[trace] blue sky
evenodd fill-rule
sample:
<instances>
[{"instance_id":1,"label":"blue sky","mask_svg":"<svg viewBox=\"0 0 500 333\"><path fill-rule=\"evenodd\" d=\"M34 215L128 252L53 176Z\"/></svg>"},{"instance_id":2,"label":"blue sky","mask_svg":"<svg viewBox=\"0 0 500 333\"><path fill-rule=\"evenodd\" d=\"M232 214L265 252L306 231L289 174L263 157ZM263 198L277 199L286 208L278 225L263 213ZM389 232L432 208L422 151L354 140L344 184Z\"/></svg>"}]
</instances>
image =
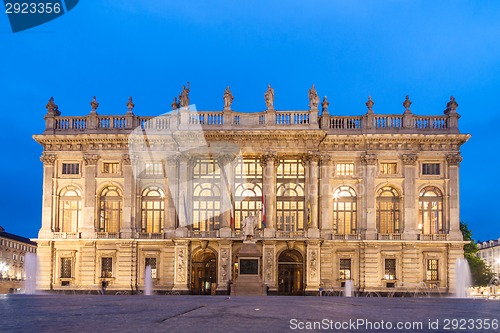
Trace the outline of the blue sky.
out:
<instances>
[{"instance_id":1,"label":"blue sky","mask_svg":"<svg viewBox=\"0 0 500 333\"><path fill-rule=\"evenodd\" d=\"M5 175L0 194L0 224L10 232L30 237L36 237L41 221L42 164L38 161L42 148L30 137L44 130L45 103L53 95L63 115L87 115L93 94L98 97L100 114L124 114L128 95L134 97L136 115L155 115L168 111L173 97L178 95L183 84L191 82L191 100L199 110L222 110L222 93L229 84L235 97L232 109L240 111L260 111L265 109L263 94L270 82L275 90L275 108L280 109L307 109L307 91L313 82L321 96L328 95L331 113L345 115L365 114L367 95L373 95L375 113L402 113L404 96L409 93L414 114L441 115L451 94L455 96L459 105L460 131L472 134L472 139L461 149L464 159L461 165L461 219L469 224L476 240L500 237L497 183L500 156L497 152L496 126L500 121L497 99L500 83L500 3L493 1L287 1L280 2L256 1L104 1L84 0L62 17L36 28L12 34L6 14L0 12L0 43L2 50L0 73L0 95L3 123L0 138L4 144L0 170Z\"/></svg>"}]
</instances>

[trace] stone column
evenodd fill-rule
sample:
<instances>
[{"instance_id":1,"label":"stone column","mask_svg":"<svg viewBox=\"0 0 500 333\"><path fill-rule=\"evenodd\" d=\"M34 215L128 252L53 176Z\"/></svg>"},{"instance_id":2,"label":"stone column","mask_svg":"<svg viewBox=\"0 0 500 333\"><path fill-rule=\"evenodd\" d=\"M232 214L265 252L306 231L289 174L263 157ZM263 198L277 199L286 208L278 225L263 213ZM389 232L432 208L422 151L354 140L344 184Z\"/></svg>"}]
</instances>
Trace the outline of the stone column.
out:
<instances>
[{"instance_id":1,"label":"stone column","mask_svg":"<svg viewBox=\"0 0 500 333\"><path fill-rule=\"evenodd\" d=\"M174 243L175 247L174 251L175 255L174 262L174 283L173 290L187 293L190 289L188 276L189 278L190 256L189 246L190 240L176 240Z\"/></svg>"},{"instance_id":2,"label":"stone column","mask_svg":"<svg viewBox=\"0 0 500 333\"><path fill-rule=\"evenodd\" d=\"M189 219L189 215L191 211L191 200L189 188L189 184L192 184L189 178L190 164L190 157L184 154L180 154L178 158L178 162L179 170L178 174L179 184L179 194L177 208L178 206L178 213L179 223L176 230L176 237L187 237L187 225L192 222Z\"/></svg>"},{"instance_id":3,"label":"stone column","mask_svg":"<svg viewBox=\"0 0 500 333\"><path fill-rule=\"evenodd\" d=\"M321 168L319 196L319 207L320 223L319 227L324 238L329 238L332 233L333 227L332 213L333 211L333 186L330 185L333 165L332 164L332 160L330 156L321 156Z\"/></svg>"},{"instance_id":4,"label":"stone column","mask_svg":"<svg viewBox=\"0 0 500 333\"><path fill-rule=\"evenodd\" d=\"M169 238L175 234L176 222L176 203L178 203L178 194L177 192L179 184L177 165L177 158L168 158L166 161L166 169L167 181L166 192L167 200L166 204L165 223L164 231L168 238Z\"/></svg>"},{"instance_id":5,"label":"stone column","mask_svg":"<svg viewBox=\"0 0 500 333\"><path fill-rule=\"evenodd\" d=\"M96 193L96 183L95 179L96 175L96 169L97 163L100 158L100 156L96 154L84 154L83 158L85 166L83 171L84 183L84 198L82 214L83 212L83 224L80 230L82 238L95 238L96 224L94 223L98 223L99 216L96 216L96 212L99 208L97 205L97 200L98 193Z\"/></svg>"},{"instance_id":6,"label":"stone column","mask_svg":"<svg viewBox=\"0 0 500 333\"><path fill-rule=\"evenodd\" d=\"M56 206L55 202L53 202L53 195L57 194L53 192L53 177L55 177L55 170L54 166L57 156L54 154L43 153L40 159L44 163L43 178L43 187L42 210L42 225L39 231L38 238L42 239L47 238L52 238L52 234L53 228L52 221L56 219L56 216L53 216L52 208Z\"/></svg>"},{"instance_id":7,"label":"stone column","mask_svg":"<svg viewBox=\"0 0 500 333\"><path fill-rule=\"evenodd\" d=\"M233 203L231 199L234 185L234 167L233 163L235 156L230 154L221 154L218 158L219 166L221 170L221 205L220 210L221 214L220 237L231 237L232 232L231 225L231 215L233 208Z\"/></svg>"},{"instance_id":8,"label":"stone column","mask_svg":"<svg viewBox=\"0 0 500 333\"><path fill-rule=\"evenodd\" d=\"M417 216L418 218L418 208L416 182L416 168L417 154L403 154L401 158L404 166L403 173L404 178L403 187L403 191L404 193L402 199L404 203L404 213L403 218L400 222L401 224L400 228L405 240L417 240L419 234Z\"/></svg>"},{"instance_id":9,"label":"stone column","mask_svg":"<svg viewBox=\"0 0 500 333\"><path fill-rule=\"evenodd\" d=\"M459 199L459 165L462 160L462 158L459 153L454 154L446 155L446 159L448 166L448 177L449 179L447 192L449 197L448 203L448 207L443 208L448 211L448 216L449 220L447 224L449 227L449 234L450 240L460 241L464 239L460 230Z\"/></svg>"},{"instance_id":10,"label":"stone column","mask_svg":"<svg viewBox=\"0 0 500 333\"><path fill-rule=\"evenodd\" d=\"M263 193L265 200L266 226L264 230L264 237L268 237L272 238L275 237L276 227L275 218L276 214L275 210L276 204L276 169L278 165L279 160L276 154L264 154L261 159L261 163L263 170Z\"/></svg>"},{"instance_id":11,"label":"stone column","mask_svg":"<svg viewBox=\"0 0 500 333\"><path fill-rule=\"evenodd\" d=\"M268 240L263 241L263 262L262 266L263 268L263 272L262 276L264 284L269 287L269 291L277 292L277 268L276 245L276 241Z\"/></svg>"},{"instance_id":12,"label":"stone column","mask_svg":"<svg viewBox=\"0 0 500 333\"><path fill-rule=\"evenodd\" d=\"M120 227L121 238L132 238L136 231L136 199L137 184L133 170L137 161L136 156L124 154L122 158L122 168L124 180L123 205L122 222L121 229Z\"/></svg>"},{"instance_id":13,"label":"stone column","mask_svg":"<svg viewBox=\"0 0 500 333\"><path fill-rule=\"evenodd\" d=\"M315 154L312 154L307 157L309 166L308 169L309 173L309 177L306 190L306 196L307 200L306 205L310 204L310 211L308 212L310 220L310 223L307 227L307 234L309 238L319 238L318 219L318 194L319 196L318 187L318 166L319 156Z\"/></svg>"},{"instance_id":14,"label":"stone column","mask_svg":"<svg viewBox=\"0 0 500 333\"><path fill-rule=\"evenodd\" d=\"M305 289L306 293L316 293L319 291L320 281L320 259L321 255L320 246L321 242L316 240L312 241L311 240L306 242L307 248L306 253L306 287Z\"/></svg>"},{"instance_id":15,"label":"stone column","mask_svg":"<svg viewBox=\"0 0 500 333\"><path fill-rule=\"evenodd\" d=\"M222 240L220 244L219 254L218 267L219 276L217 280L217 294L225 294L227 293L229 281L232 279L232 244L231 240Z\"/></svg>"},{"instance_id":16,"label":"stone column","mask_svg":"<svg viewBox=\"0 0 500 333\"><path fill-rule=\"evenodd\" d=\"M377 234L376 225L375 191L376 164L377 160L375 154L366 154L361 157L361 161L364 166L364 182L365 186L364 193L364 204L366 215L365 226L363 238L367 240L372 240L376 239ZM360 229L359 220L358 222L358 230ZM362 212L364 210L358 210L358 212Z\"/></svg>"}]
</instances>

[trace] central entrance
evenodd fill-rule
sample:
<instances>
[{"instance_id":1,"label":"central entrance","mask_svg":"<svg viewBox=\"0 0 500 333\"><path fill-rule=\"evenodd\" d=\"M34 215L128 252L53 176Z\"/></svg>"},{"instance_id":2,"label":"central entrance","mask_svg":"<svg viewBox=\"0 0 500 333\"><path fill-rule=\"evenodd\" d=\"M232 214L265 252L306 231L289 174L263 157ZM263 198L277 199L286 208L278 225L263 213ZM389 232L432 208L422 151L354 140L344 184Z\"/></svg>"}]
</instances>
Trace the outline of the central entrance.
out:
<instances>
[{"instance_id":1,"label":"central entrance","mask_svg":"<svg viewBox=\"0 0 500 333\"><path fill-rule=\"evenodd\" d=\"M208 295L215 294L217 279L217 260L215 254L209 250L200 250L193 255L191 277L191 293L197 295Z\"/></svg>"},{"instance_id":2,"label":"central entrance","mask_svg":"<svg viewBox=\"0 0 500 333\"><path fill-rule=\"evenodd\" d=\"M296 250L285 250L280 255L278 261L278 295L303 295L304 290L303 285L303 256Z\"/></svg>"}]
</instances>

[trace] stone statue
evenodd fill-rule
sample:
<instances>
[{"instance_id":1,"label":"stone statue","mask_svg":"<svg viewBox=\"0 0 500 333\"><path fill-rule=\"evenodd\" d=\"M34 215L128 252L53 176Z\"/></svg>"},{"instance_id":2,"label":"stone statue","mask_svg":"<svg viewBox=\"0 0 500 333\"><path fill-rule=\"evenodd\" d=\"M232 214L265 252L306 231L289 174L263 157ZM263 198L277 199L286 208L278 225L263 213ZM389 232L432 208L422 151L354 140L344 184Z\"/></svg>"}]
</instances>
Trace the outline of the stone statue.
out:
<instances>
[{"instance_id":1,"label":"stone statue","mask_svg":"<svg viewBox=\"0 0 500 333\"><path fill-rule=\"evenodd\" d=\"M372 112L372 108L375 103L372 101L372 97L370 96L369 95L368 100L365 104L370 112L371 110Z\"/></svg>"},{"instance_id":2,"label":"stone statue","mask_svg":"<svg viewBox=\"0 0 500 333\"><path fill-rule=\"evenodd\" d=\"M172 110L177 110L179 108L179 104L176 97L174 97L174 99L171 105Z\"/></svg>"},{"instance_id":3,"label":"stone statue","mask_svg":"<svg viewBox=\"0 0 500 333\"><path fill-rule=\"evenodd\" d=\"M179 101L180 107L188 107L190 103L189 97L190 87L190 82L187 82L187 87L185 86L184 85L180 95L179 96Z\"/></svg>"},{"instance_id":4,"label":"stone statue","mask_svg":"<svg viewBox=\"0 0 500 333\"><path fill-rule=\"evenodd\" d=\"M308 92L309 104L310 109L317 109L320 101L318 94L315 88L314 83L311 88L310 88Z\"/></svg>"},{"instance_id":5,"label":"stone statue","mask_svg":"<svg viewBox=\"0 0 500 333\"><path fill-rule=\"evenodd\" d=\"M324 114L328 113L328 108L330 103L327 99L327 95L326 97L325 95L322 103L322 113Z\"/></svg>"},{"instance_id":6,"label":"stone statue","mask_svg":"<svg viewBox=\"0 0 500 333\"><path fill-rule=\"evenodd\" d=\"M450 100L447 104L447 111L456 111L457 107L458 109L458 104L455 99L454 96L450 96Z\"/></svg>"},{"instance_id":7,"label":"stone statue","mask_svg":"<svg viewBox=\"0 0 500 333\"><path fill-rule=\"evenodd\" d=\"M271 86L269 83L268 88L264 95L266 106L269 109L274 109L274 105L273 107L274 101L274 90Z\"/></svg>"},{"instance_id":8,"label":"stone statue","mask_svg":"<svg viewBox=\"0 0 500 333\"><path fill-rule=\"evenodd\" d=\"M60 115L60 111L58 110L58 106L54 103L54 99L55 98L51 97L46 105L46 108L48 112L48 114L58 116Z\"/></svg>"},{"instance_id":9,"label":"stone statue","mask_svg":"<svg viewBox=\"0 0 500 333\"><path fill-rule=\"evenodd\" d=\"M403 103L404 108L405 106L405 111L409 111L409 109L412 103L409 99L409 97L410 96L406 95L406 98L404 102Z\"/></svg>"},{"instance_id":10,"label":"stone statue","mask_svg":"<svg viewBox=\"0 0 500 333\"><path fill-rule=\"evenodd\" d=\"M96 111L99 105L99 104L96 100L96 96L93 96L93 100L90 102L91 108L92 106L92 111Z\"/></svg>"},{"instance_id":11,"label":"stone statue","mask_svg":"<svg viewBox=\"0 0 500 333\"><path fill-rule=\"evenodd\" d=\"M244 237L243 238L244 241L248 240L252 241L255 231L257 225L256 224L256 217L251 214L250 214L244 219L243 224L243 226L242 224Z\"/></svg>"},{"instance_id":12,"label":"stone statue","mask_svg":"<svg viewBox=\"0 0 500 333\"><path fill-rule=\"evenodd\" d=\"M131 113L135 106L135 105L132 100L132 96L130 96L128 101L127 104L128 112Z\"/></svg>"},{"instance_id":13,"label":"stone statue","mask_svg":"<svg viewBox=\"0 0 500 333\"><path fill-rule=\"evenodd\" d=\"M230 90L230 87L228 86L225 91L223 96L224 104L224 109L231 109L231 105L234 99L234 98Z\"/></svg>"}]
</instances>

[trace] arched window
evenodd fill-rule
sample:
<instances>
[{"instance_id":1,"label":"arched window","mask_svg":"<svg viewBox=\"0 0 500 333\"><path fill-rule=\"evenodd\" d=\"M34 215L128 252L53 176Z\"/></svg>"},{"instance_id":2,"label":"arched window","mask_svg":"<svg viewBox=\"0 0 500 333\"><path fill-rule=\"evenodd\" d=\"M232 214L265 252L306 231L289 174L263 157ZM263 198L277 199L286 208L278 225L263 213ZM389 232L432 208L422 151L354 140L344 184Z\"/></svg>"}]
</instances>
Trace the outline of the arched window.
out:
<instances>
[{"instance_id":1,"label":"arched window","mask_svg":"<svg viewBox=\"0 0 500 333\"><path fill-rule=\"evenodd\" d=\"M141 202L141 232L150 233L162 233L164 226L164 220L165 198L164 191L160 188L156 186L150 186L142 191Z\"/></svg>"},{"instance_id":2,"label":"arched window","mask_svg":"<svg viewBox=\"0 0 500 333\"><path fill-rule=\"evenodd\" d=\"M337 234L353 234L357 233L357 198L356 193L353 188L346 186L340 186L334 193L334 209L333 214L334 232Z\"/></svg>"},{"instance_id":3,"label":"arched window","mask_svg":"<svg viewBox=\"0 0 500 333\"><path fill-rule=\"evenodd\" d=\"M305 219L307 215L305 211L305 169L301 159L281 159L277 168L276 177L276 226L278 231L292 232L304 230Z\"/></svg>"},{"instance_id":4,"label":"arched window","mask_svg":"<svg viewBox=\"0 0 500 333\"><path fill-rule=\"evenodd\" d=\"M442 192L437 188L432 186L428 186L421 191L419 197L419 228L422 234L439 234L446 233L443 222L443 199Z\"/></svg>"},{"instance_id":5,"label":"arched window","mask_svg":"<svg viewBox=\"0 0 500 333\"><path fill-rule=\"evenodd\" d=\"M81 219L81 193L79 189L73 186L68 186L61 190L59 197L59 206L58 223L55 229L56 232L63 232L76 233Z\"/></svg>"},{"instance_id":6,"label":"arched window","mask_svg":"<svg viewBox=\"0 0 500 333\"><path fill-rule=\"evenodd\" d=\"M192 229L198 231L212 231L220 229L221 211L220 213L221 201L221 191L220 187L221 181L221 170L217 159L205 158L200 158L195 161L193 172L192 212L192 214L189 206L190 202L183 198L187 217L188 224L192 224Z\"/></svg>"},{"instance_id":7,"label":"arched window","mask_svg":"<svg viewBox=\"0 0 500 333\"><path fill-rule=\"evenodd\" d=\"M377 227L378 233L386 234L391 233L401 233L400 222L400 198L398 192L392 187L388 186L384 186L378 191L377 196Z\"/></svg>"},{"instance_id":8,"label":"arched window","mask_svg":"<svg viewBox=\"0 0 500 333\"><path fill-rule=\"evenodd\" d=\"M98 232L109 232L116 233L120 231L121 222L122 214L122 193L120 189L115 186L108 186L102 190L100 197L99 204L99 217L97 229Z\"/></svg>"},{"instance_id":9,"label":"arched window","mask_svg":"<svg viewBox=\"0 0 500 333\"><path fill-rule=\"evenodd\" d=\"M262 189L259 185L261 184L246 183L240 184L235 188L235 229L240 230L244 219L251 214L257 217L259 227L262 220L261 216L262 208L261 210L262 200Z\"/></svg>"}]
</instances>

